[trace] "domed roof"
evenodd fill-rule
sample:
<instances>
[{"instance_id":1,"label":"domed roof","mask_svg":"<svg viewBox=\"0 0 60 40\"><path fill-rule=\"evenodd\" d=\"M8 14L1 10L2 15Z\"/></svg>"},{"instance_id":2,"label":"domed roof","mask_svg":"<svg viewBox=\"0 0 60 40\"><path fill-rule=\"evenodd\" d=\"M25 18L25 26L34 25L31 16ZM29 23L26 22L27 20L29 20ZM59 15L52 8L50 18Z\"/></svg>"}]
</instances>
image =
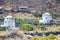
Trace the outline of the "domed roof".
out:
<instances>
[{"instance_id":1,"label":"domed roof","mask_svg":"<svg viewBox=\"0 0 60 40\"><path fill-rule=\"evenodd\" d=\"M47 12L43 14L49 15L51 14Z\"/></svg>"},{"instance_id":2,"label":"domed roof","mask_svg":"<svg viewBox=\"0 0 60 40\"><path fill-rule=\"evenodd\" d=\"M51 14L47 12L42 15L43 16L48 16L46 15L50 16Z\"/></svg>"},{"instance_id":3,"label":"domed roof","mask_svg":"<svg viewBox=\"0 0 60 40\"><path fill-rule=\"evenodd\" d=\"M9 15L9 16L4 17L6 18L13 18L13 17Z\"/></svg>"}]
</instances>

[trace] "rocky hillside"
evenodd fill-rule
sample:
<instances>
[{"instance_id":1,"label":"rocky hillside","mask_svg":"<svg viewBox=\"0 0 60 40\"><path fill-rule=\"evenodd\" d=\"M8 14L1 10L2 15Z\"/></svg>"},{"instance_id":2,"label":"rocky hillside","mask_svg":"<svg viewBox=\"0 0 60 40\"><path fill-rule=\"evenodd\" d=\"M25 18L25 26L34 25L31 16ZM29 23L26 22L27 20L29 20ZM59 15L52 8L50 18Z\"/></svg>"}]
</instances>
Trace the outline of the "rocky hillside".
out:
<instances>
[{"instance_id":1,"label":"rocky hillside","mask_svg":"<svg viewBox=\"0 0 60 40\"><path fill-rule=\"evenodd\" d=\"M56 12L60 13L60 0L0 0L0 5L5 5L9 6L7 5L15 7L13 6L29 6L27 7L32 8L39 11L47 11L47 10Z\"/></svg>"}]
</instances>

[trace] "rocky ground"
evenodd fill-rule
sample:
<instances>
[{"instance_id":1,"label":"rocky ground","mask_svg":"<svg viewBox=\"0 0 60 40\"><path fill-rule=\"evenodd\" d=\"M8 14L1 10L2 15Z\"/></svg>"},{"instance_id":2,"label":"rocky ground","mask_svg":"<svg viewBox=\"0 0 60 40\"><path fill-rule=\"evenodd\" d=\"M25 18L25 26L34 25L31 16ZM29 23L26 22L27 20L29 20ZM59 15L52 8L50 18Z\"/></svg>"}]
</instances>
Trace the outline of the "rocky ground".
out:
<instances>
[{"instance_id":1,"label":"rocky ground","mask_svg":"<svg viewBox=\"0 0 60 40\"><path fill-rule=\"evenodd\" d=\"M31 40L32 36L30 35L25 35L23 31L17 30L9 30L5 31L3 33L3 30L0 34L0 40L9 40L7 39L12 40L25 40L25 38L29 38L28 39L30 38Z\"/></svg>"},{"instance_id":2,"label":"rocky ground","mask_svg":"<svg viewBox=\"0 0 60 40\"><path fill-rule=\"evenodd\" d=\"M11 6L15 7L16 6L29 6L27 7L32 8L39 11L53 11L59 13L60 13L60 0L12 0L14 1L10 0L7 0L3 1L5 0L0 0L0 5Z\"/></svg>"}]
</instances>

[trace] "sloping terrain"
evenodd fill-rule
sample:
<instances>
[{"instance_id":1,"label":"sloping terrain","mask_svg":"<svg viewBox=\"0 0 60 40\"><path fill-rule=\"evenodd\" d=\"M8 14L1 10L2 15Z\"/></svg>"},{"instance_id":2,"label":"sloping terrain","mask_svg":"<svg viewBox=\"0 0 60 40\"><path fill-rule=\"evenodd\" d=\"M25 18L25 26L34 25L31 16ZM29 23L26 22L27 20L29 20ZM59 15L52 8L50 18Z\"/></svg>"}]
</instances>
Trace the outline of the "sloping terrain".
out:
<instances>
[{"instance_id":1,"label":"sloping terrain","mask_svg":"<svg viewBox=\"0 0 60 40\"><path fill-rule=\"evenodd\" d=\"M47 10L56 12L60 13L60 0L0 0L0 5L2 5L13 6L13 7L16 6L29 6L27 7L32 8L39 11L47 11Z\"/></svg>"}]
</instances>

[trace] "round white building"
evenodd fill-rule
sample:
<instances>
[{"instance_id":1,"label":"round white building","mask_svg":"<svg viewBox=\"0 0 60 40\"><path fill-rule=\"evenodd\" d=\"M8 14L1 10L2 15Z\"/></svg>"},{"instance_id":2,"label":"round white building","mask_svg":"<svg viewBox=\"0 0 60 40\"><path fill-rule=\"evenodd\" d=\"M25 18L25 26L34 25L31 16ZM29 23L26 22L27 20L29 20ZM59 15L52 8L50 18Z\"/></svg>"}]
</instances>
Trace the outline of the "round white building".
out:
<instances>
[{"instance_id":1,"label":"round white building","mask_svg":"<svg viewBox=\"0 0 60 40\"><path fill-rule=\"evenodd\" d=\"M8 27L8 29L14 29L15 27L15 18L11 16L8 16L4 18L4 25Z\"/></svg>"},{"instance_id":2,"label":"round white building","mask_svg":"<svg viewBox=\"0 0 60 40\"><path fill-rule=\"evenodd\" d=\"M50 23L50 22L52 19L51 14L47 12L48 13L44 13L42 16L42 20L39 20L39 23Z\"/></svg>"}]
</instances>

